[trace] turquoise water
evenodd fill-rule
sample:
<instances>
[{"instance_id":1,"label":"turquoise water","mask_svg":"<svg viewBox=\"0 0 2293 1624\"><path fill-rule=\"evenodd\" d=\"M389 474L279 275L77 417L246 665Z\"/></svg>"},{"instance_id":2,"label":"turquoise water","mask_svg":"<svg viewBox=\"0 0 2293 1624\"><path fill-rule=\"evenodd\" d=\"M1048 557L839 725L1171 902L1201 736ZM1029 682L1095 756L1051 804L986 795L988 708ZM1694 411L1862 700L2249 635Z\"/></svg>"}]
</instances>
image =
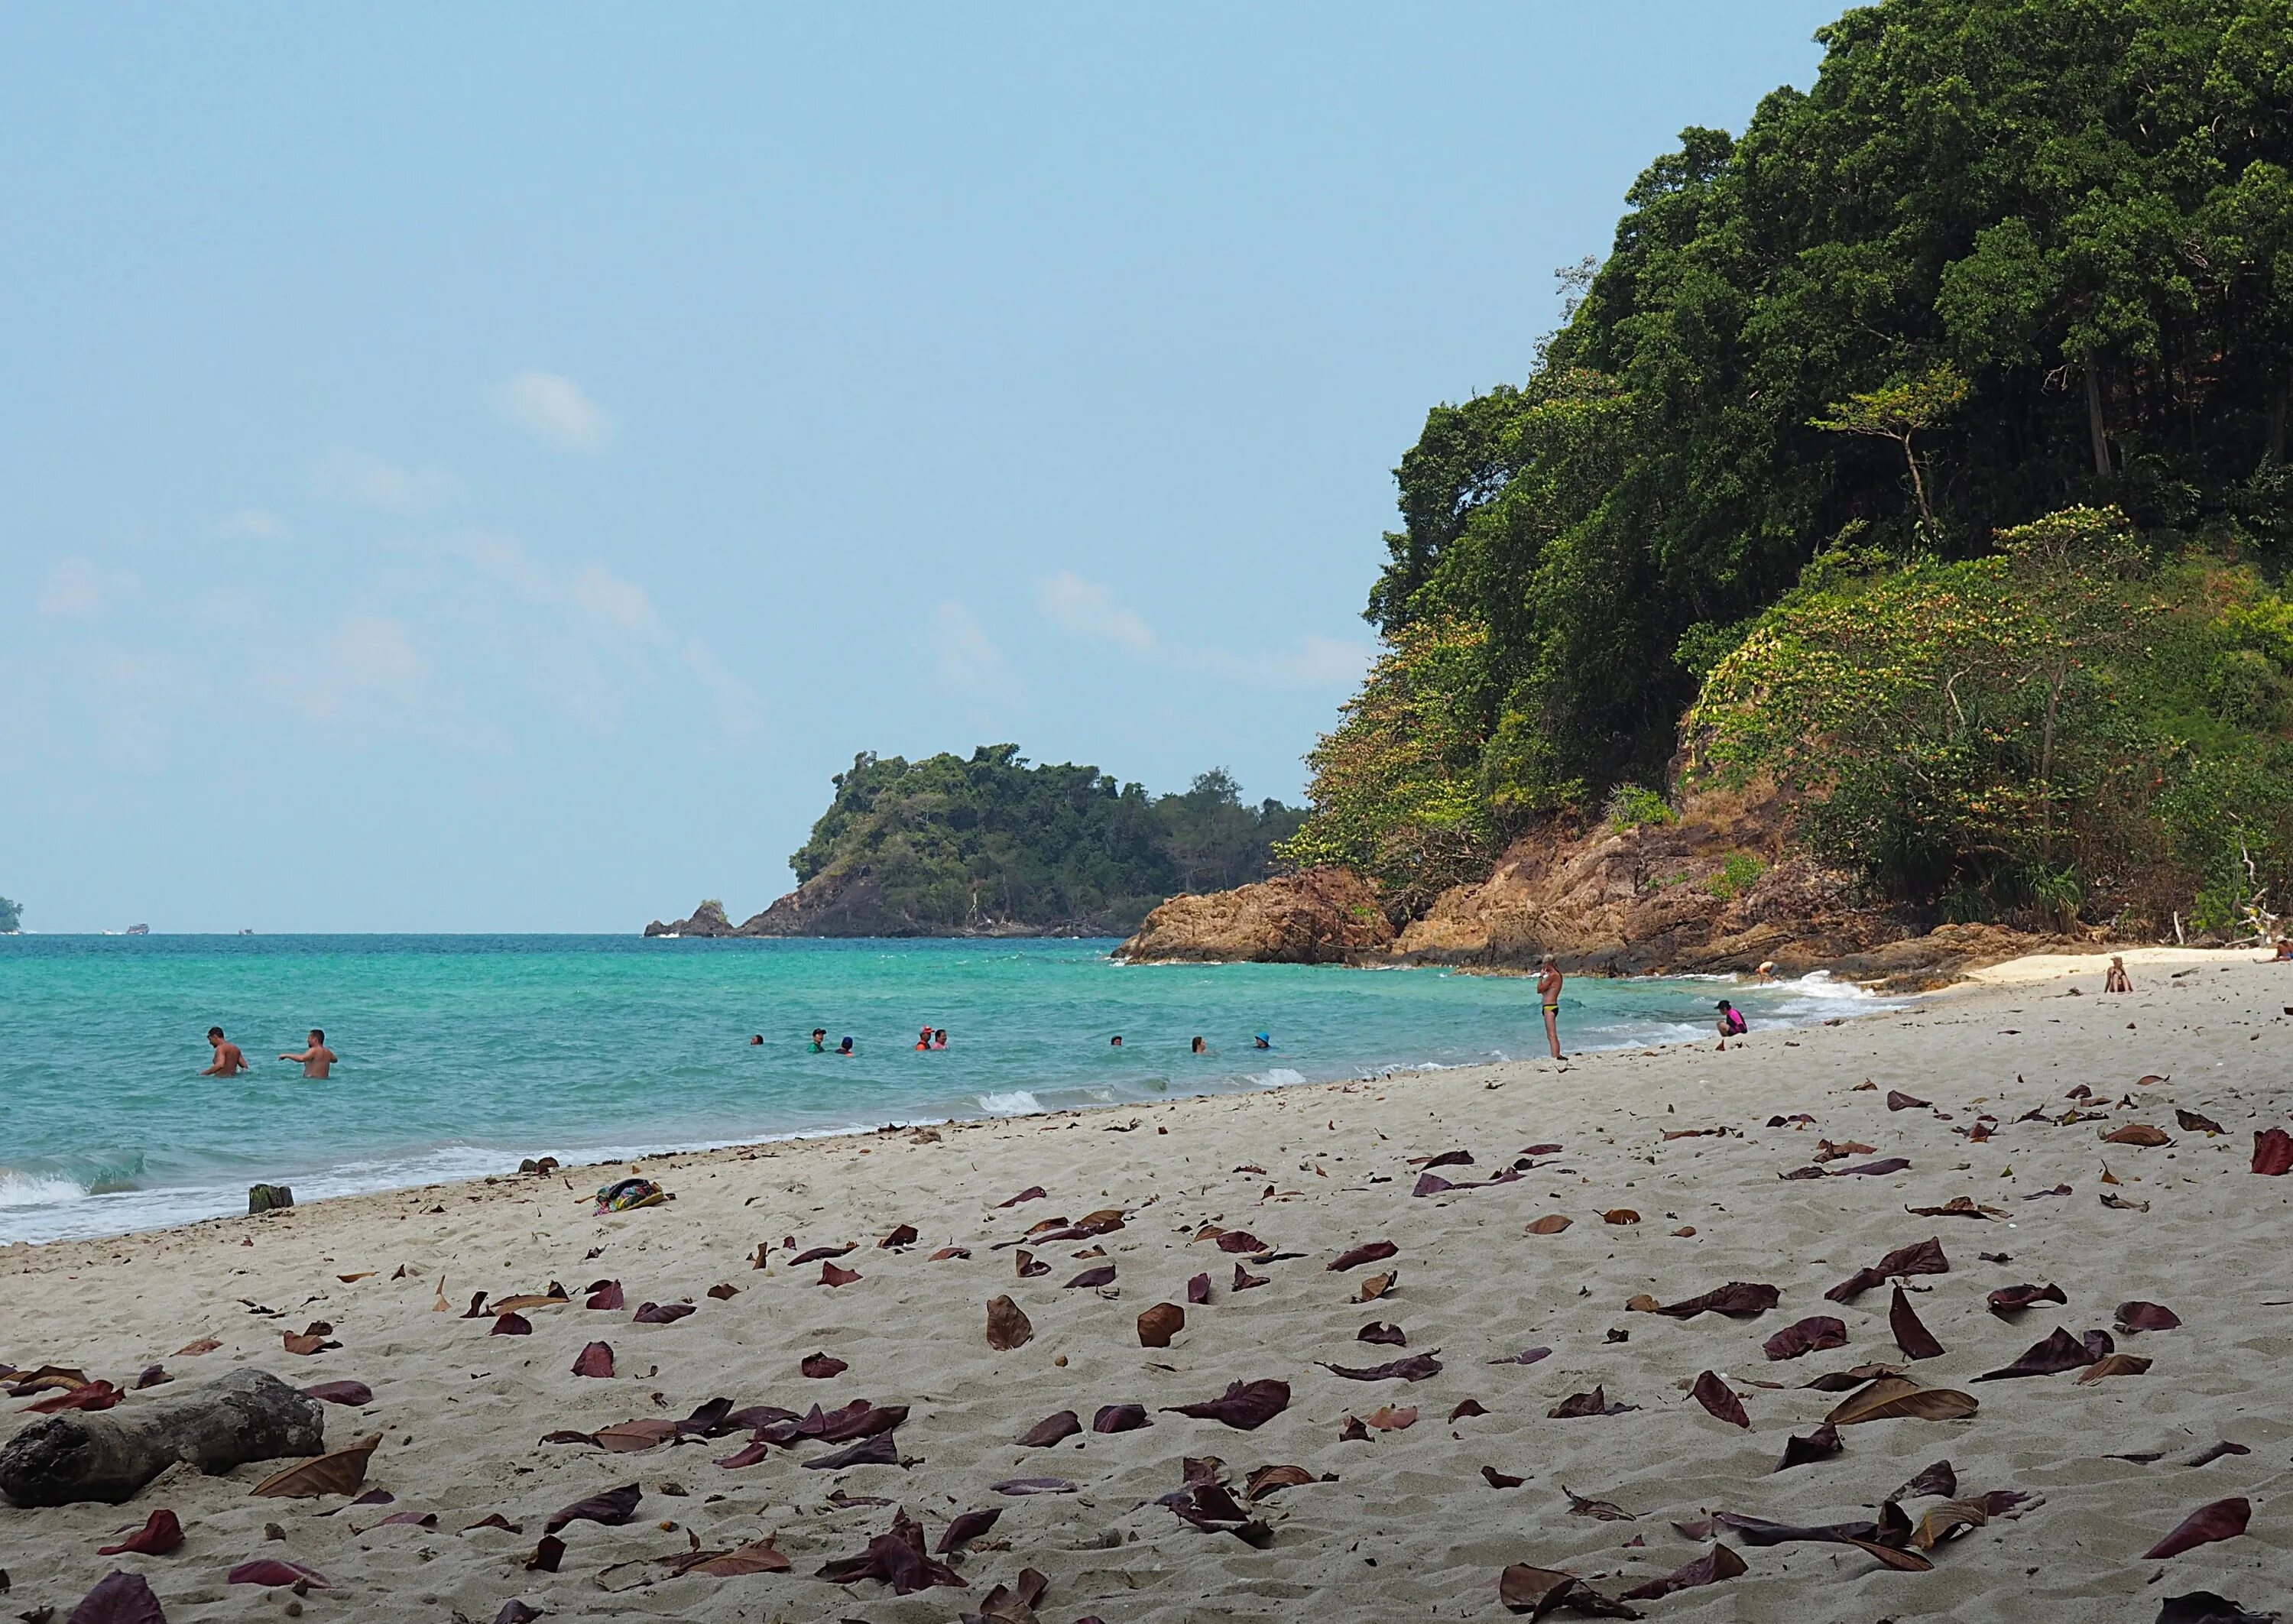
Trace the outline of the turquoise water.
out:
<instances>
[{"instance_id":1,"label":"turquoise water","mask_svg":"<svg viewBox=\"0 0 2293 1624\"><path fill-rule=\"evenodd\" d=\"M1106 941L650 941L625 936L0 937L0 1241L104 1234L242 1210L249 1182L290 1182L302 1200L513 1169L524 1155L588 1159L713 1143L1363 1076L1391 1067L1464 1064L1543 1052L1534 983L1515 978L1283 966L1117 966ZM1714 998L1727 990L1760 1025L1801 1023L1843 1010L1863 995L1821 981L1731 990L1705 979L1569 982L1562 1028L1571 1048L1648 1044L1708 1033ZM314 1082L274 1058L317 1024L342 1059L331 1081ZM213 1023L242 1046L255 1070L239 1079L200 1079ZM854 1059L807 1052L813 1026L857 1040ZM952 1033L946 1051L914 1053L915 1030L927 1021Z\"/></svg>"}]
</instances>

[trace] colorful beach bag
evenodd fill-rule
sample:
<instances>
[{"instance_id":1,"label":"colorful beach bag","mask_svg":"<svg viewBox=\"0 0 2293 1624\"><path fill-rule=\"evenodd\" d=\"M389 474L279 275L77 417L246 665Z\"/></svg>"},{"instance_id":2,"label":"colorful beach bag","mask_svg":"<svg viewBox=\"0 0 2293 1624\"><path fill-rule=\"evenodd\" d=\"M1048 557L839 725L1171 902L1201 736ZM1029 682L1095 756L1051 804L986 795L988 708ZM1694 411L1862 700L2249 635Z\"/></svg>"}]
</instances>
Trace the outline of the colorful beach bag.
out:
<instances>
[{"instance_id":1,"label":"colorful beach bag","mask_svg":"<svg viewBox=\"0 0 2293 1624\"><path fill-rule=\"evenodd\" d=\"M662 1204L668 1198L667 1193L657 1183L640 1177L629 1177L602 1188L596 1192L595 1215L632 1210Z\"/></svg>"}]
</instances>

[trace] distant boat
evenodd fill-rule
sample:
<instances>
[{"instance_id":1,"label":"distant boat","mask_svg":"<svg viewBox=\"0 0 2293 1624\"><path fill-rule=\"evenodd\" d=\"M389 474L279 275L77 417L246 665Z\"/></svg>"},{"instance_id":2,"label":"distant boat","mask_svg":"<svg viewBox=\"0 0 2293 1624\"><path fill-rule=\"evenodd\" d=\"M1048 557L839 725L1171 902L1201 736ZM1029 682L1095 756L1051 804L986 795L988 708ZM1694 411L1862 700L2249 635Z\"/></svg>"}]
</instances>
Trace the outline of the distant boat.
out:
<instances>
[{"instance_id":1,"label":"distant boat","mask_svg":"<svg viewBox=\"0 0 2293 1624\"><path fill-rule=\"evenodd\" d=\"M251 936L255 933L251 927L241 927L237 933L240 936Z\"/></svg>"},{"instance_id":2,"label":"distant boat","mask_svg":"<svg viewBox=\"0 0 2293 1624\"><path fill-rule=\"evenodd\" d=\"M131 936L147 935L150 933L150 928L148 924L139 923L127 927L123 933Z\"/></svg>"}]
</instances>

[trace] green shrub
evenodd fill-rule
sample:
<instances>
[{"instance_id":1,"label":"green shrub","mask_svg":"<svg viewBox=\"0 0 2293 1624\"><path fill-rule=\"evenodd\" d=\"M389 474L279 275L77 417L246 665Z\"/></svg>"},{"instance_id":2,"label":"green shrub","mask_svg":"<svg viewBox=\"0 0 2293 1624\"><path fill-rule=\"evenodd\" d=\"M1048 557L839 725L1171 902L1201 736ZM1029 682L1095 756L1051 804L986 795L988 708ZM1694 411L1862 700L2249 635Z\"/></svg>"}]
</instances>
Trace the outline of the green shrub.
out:
<instances>
[{"instance_id":1,"label":"green shrub","mask_svg":"<svg viewBox=\"0 0 2293 1624\"><path fill-rule=\"evenodd\" d=\"M1604 812L1609 827L1620 834L1642 826L1665 827L1678 822L1678 816L1662 795L1639 785L1628 783L1620 785L1610 794Z\"/></svg>"},{"instance_id":2,"label":"green shrub","mask_svg":"<svg viewBox=\"0 0 2293 1624\"><path fill-rule=\"evenodd\" d=\"M1765 872L1768 866L1752 854L1738 852L1730 855L1718 870L1706 880L1706 888L1713 896L1723 901L1731 901L1750 890Z\"/></svg>"}]
</instances>

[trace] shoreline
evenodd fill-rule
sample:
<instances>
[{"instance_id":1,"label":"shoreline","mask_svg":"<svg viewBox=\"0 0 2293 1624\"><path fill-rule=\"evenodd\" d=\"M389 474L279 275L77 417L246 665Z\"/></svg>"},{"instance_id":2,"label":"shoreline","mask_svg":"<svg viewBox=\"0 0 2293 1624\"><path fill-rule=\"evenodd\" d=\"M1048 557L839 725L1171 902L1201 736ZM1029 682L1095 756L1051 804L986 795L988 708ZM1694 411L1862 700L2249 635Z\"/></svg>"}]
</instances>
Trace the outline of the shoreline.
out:
<instances>
[{"instance_id":1,"label":"shoreline","mask_svg":"<svg viewBox=\"0 0 2293 1624\"><path fill-rule=\"evenodd\" d=\"M2037 1616L2151 1624L2159 1595L2208 1588L2260 1609L2282 1604L2293 1541L2275 1487L2292 1436L2271 1350L2293 1349L2293 1324L2239 1270L2188 1266L2192 1257L2270 1256L2293 1234L2293 1183L2247 1171L2248 1132L2293 1119L2273 1060L2292 1030L2293 972L2234 962L2141 972L2130 997L2069 996L2061 980L1965 988L1912 1008L1733 1040L1454 1070L647 1159L675 1201L600 1218L588 1211L597 1168L355 1196L263 1216L0 1250L0 1362L69 1367L125 1385L156 1361L174 1380L124 1399L121 1415L245 1364L300 1384L355 1380L372 1402L326 1411L328 1446L380 1433L363 1487L395 1496L388 1509L248 1496L276 1464L166 1476L126 1504L0 1510L16 1609L70 1606L115 1565L145 1573L176 1623L243 1615L224 1569L258 1556L299 1562L327 1579L302 1604L315 1615L420 1623L497 1617L513 1598L560 1617L941 1622L1031 1567L1049 1579L1038 1617L1119 1623L1505 1617L1491 1589L1508 1563L1568 1569L1608 1595L1673 1571L1712 1549L1673 1529L1722 1510L1807 1525L1853 1518L1933 1459L1952 1459L1962 1491L2035 1497L1903 1574L1836 1543L1756 1546L1721 1531L1747 1571L1649 1606L1651 1618L1941 1618L1989 1624ZM890 1449L822 1470L823 1444L739 1453L743 1439L621 1454L547 1436L691 1413L719 1396L735 1404L906 1406ZM1843 1426L1843 1452L1779 1473L1777 1456L1841 1401L1808 1379L1876 1361L1980 1401L1972 1419ZM936 1543L959 1511L999 1510L992 1533L939 1557L969 1588L909 1596L814 1577L883 1531L903 1507ZM2072 1374L1981 1384L2060 1323L2074 1340L2129 1299L2165 1304L2181 1328L2115 1337L2154 1369L2082 1386ZM1294 1485L1249 1506L1262 1547L1174 1517L1181 1458L1215 1456L1241 1489L1260 1465L1297 1466ZM1932 1234L1949 1262L1907 1297L1945 1353L1912 1364L1895 1347L1884 1287L1842 1304L1825 1295L1843 1276ZM2256 1506L2248 1533L2159 1563L2139 1555L2200 1504L2242 1493ZM559 1571L529 1565L552 1510L631 1483L643 1501L626 1525L571 1524ZM1287 1383L1287 1408L1251 1432L1169 1413L1251 1379ZM1781 1301L1754 1320L1645 1314L1733 1281L1772 1283ZM790 1570L728 1580L675 1572L671 1556L771 1539ZM181 1517L189 1542L169 1557L97 1557L94 1548L161 1507ZM1778 1363L1761 1345L1790 1323L1827 1314L1844 1327L1842 1348ZM555 1280L572 1296L508 1337L466 1302L540 1291ZM2023 1281L2058 1284L2068 1302L2008 1320L1985 1311L1987 1291ZM1032 1321L1031 1339L998 1352L981 1335L988 1302L1001 1296ZM1140 1348L1135 1321L1157 1302L1181 1305L1185 1325L1167 1348ZM1746 1426L1710 1415L1686 1391L1701 1370L1735 1394ZM1041 1449L1012 1442L1062 1409L1083 1431ZM1049 1242L1028 1230L1104 1211L1122 1224ZM1630 1513L1631 1525L1573 1512L1562 1485ZM2133 1122L2163 1125L2165 1145L2095 1143ZM594 1313L576 1287L618 1280L627 1305ZM615 1376L571 1373L588 1342L612 1346ZM1342 1374L1426 1354L1418 1379ZM322 1352L282 1352L282 1336L322 1321ZM1390 1244L1391 1261L1341 1269L1345 1248ZM1091 1420L1129 1403L1147 1425L1094 1432ZM1596 1387L1617 1413L1554 1418ZM672 1323L632 1322L645 1302L691 1306ZM1917 1216L1963 1196L1997 1217ZM1852 1177L1865 1149L1908 1165ZM1819 1139L1859 1143L1844 1161L1818 1162ZM2220 1137L2178 1124L2177 1110L2220 1121ZM0 1413L0 1443L37 1418Z\"/></svg>"}]
</instances>

